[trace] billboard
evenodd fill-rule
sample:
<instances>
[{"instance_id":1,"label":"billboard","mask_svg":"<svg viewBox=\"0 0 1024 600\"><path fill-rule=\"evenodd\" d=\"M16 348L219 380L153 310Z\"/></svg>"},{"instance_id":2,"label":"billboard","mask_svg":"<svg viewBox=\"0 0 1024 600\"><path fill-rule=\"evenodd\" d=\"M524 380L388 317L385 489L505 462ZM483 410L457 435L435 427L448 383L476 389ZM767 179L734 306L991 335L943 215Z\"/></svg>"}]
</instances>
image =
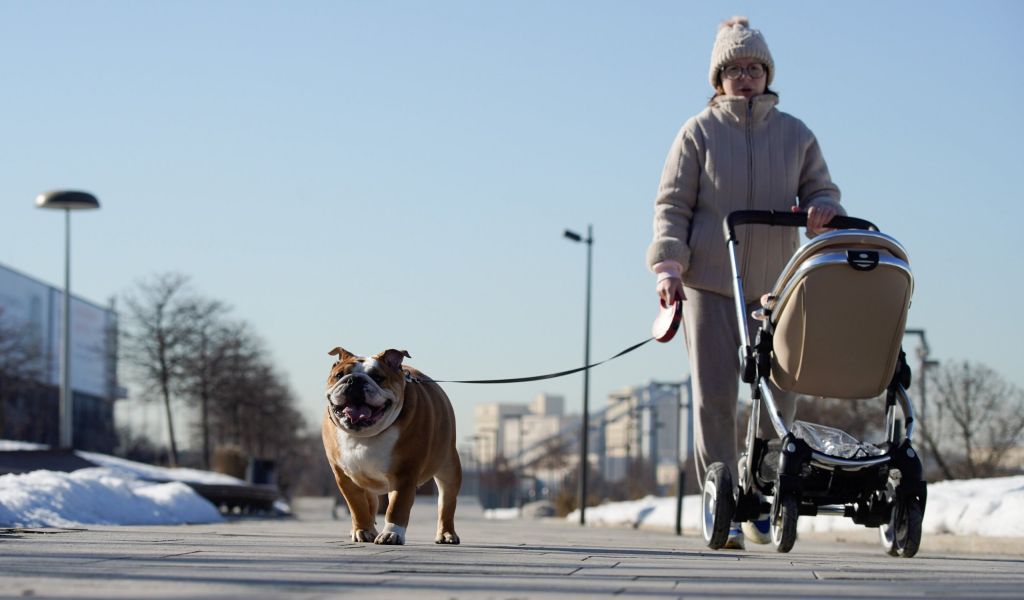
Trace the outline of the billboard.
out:
<instances>
[{"instance_id":1,"label":"billboard","mask_svg":"<svg viewBox=\"0 0 1024 600\"><path fill-rule=\"evenodd\" d=\"M7 329L16 328L24 332L26 342L39 346L42 352L40 370L47 385L60 386L61 332L63 313L63 291L22 274L0 264L0 317ZM116 347L117 317L115 312L71 295L71 386L74 391L102 398L112 398L116 357L112 356L112 349Z\"/></svg>"}]
</instances>

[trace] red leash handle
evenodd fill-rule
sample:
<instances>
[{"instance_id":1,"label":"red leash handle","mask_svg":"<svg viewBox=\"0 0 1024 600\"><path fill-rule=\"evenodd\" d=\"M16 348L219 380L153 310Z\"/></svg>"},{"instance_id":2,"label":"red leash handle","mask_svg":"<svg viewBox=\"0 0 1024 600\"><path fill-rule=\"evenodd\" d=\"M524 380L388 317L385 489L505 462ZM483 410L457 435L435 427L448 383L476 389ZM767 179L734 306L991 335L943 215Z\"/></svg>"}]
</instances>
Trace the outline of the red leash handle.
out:
<instances>
[{"instance_id":1,"label":"red leash handle","mask_svg":"<svg viewBox=\"0 0 1024 600\"><path fill-rule=\"evenodd\" d=\"M668 307L663 300L659 300L660 304L660 310L652 326L652 337L659 342L665 343L671 340L676 334L681 324L682 318L682 301L681 297L677 295L672 305Z\"/></svg>"}]
</instances>

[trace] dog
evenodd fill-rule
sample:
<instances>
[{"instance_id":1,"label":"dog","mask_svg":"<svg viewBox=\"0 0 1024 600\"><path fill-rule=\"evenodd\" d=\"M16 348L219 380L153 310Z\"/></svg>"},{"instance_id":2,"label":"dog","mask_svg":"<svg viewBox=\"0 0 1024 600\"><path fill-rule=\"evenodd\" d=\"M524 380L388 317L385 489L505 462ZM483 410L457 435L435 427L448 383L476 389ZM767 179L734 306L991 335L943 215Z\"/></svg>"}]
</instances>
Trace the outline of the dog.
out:
<instances>
[{"instance_id":1,"label":"dog","mask_svg":"<svg viewBox=\"0 0 1024 600\"><path fill-rule=\"evenodd\" d=\"M406 350L388 349L370 358L357 356L337 346L328 353L338 357L331 368L326 387L327 405L322 427L322 437L327 457L339 488L350 510L352 521L351 538L353 542L373 542L377 544L404 544L411 510L417 487L433 478L439 491L437 532L434 542L440 544L460 544L454 528L454 514L462 477L461 463L456 448L455 418L451 402L441 388L415 369L402 364L403 358L412 358ZM375 521L379 494L389 494L383 530L378 533Z\"/></svg>"}]
</instances>

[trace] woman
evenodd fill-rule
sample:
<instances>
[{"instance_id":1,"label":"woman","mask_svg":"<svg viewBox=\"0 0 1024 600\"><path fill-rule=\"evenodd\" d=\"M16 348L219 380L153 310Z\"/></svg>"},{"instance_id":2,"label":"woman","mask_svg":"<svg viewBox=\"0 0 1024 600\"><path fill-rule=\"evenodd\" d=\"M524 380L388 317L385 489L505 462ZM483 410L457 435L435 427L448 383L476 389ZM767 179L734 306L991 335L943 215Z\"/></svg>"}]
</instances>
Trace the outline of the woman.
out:
<instances>
[{"instance_id":1,"label":"woman","mask_svg":"<svg viewBox=\"0 0 1024 600\"><path fill-rule=\"evenodd\" d=\"M683 324L692 378L696 467L701 486L709 464L723 461L735 475L737 462L736 412L739 382L738 333L727 249L722 233L722 219L732 211L744 209L806 210L808 217L807 235L821 233L834 215L842 214L839 190L833 183L814 135L801 121L775 108L779 96L768 87L774 79L775 65L763 35L743 17L735 17L721 24L713 47L709 78L715 93L706 109L686 122L676 136L665 163L655 203L654 238L647 252L648 265L657 275L657 293L667 305L676 297L683 298ZM791 227L743 227L738 230L741 268L748 305L770 289L797 247L799 232ZM795 399L789 394L777 393L776 398L787 420L792 420ZM744 526L743 531L757 543L767 543L766 531ZM743 533L734 526L727 547L743 548Z\"/></svg>"}]
</instances>

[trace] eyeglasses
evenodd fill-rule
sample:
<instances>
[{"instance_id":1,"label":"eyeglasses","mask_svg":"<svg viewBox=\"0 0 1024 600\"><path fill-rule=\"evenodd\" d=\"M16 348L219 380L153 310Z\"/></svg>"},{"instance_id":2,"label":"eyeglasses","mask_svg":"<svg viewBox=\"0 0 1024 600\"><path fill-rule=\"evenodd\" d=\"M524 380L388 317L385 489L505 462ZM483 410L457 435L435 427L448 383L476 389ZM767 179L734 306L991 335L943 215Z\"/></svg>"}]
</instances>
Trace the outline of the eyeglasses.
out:
<instances>
[{"instance_id":1,"label":"eyeglasses","mask_svg":"<svg viewBox=\"0 0 1024 600\"><path fill-rule=\"evenodd\" d=\"M737 65L728 65L721 70L723 77L730 80L739 80L743 74L747 75L751 79L759 79L765 76L767 70L765 65L759 63L755 63L744 67Z\"/></svg>"}]
</instances>

